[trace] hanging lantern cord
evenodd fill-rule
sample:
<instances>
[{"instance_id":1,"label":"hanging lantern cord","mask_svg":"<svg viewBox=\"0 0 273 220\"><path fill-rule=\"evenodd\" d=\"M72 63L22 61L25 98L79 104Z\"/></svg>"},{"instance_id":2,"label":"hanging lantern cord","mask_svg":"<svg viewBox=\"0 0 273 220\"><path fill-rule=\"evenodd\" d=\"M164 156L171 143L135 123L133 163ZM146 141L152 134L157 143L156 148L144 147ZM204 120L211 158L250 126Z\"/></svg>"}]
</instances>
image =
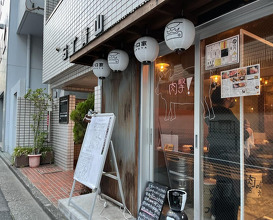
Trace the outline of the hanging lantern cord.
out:
<instances>
[{"instance_id":1,"label":"hanging lantern cord","mask_svg":"<svg viewBox=\"0 0 273 220\"><path fill-rule=\"evenodd\" d=\"M149 33L148 28L146 25L145 28L146 35L148 35L148 31Z\"/></svg>"}]
</instances>

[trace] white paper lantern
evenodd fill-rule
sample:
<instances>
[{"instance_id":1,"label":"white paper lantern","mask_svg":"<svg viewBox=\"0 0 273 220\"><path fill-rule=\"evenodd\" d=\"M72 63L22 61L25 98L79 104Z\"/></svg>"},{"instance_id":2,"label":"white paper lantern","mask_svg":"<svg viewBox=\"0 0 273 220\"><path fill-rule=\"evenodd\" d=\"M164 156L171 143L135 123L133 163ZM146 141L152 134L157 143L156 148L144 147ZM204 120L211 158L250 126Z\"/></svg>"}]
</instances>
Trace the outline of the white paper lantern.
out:
<instances>
[{"instance_id":1,"label":"white paper lantern","mask_svg":"<svg viewBox=\"0 0 273 220\"><path fill-rule=\"evenodd\" d=\"M108 55L108 64L110 68L114 71L123 71L127 68L129 61L129 57L127 53L125 51L116 49L114 50L112 50Z\"/></svg>"},{"instance_id":2,"label":"white paper lantern","mask_svg":"<svg viewBox=\"0 0 273 220\"><path fill-rule=\"evenodd\" d=\"M99 59L95 60L92 67L93 67L93 71L96 76L101 79L103 79L107 77L108 75L109 77L110 71L111 71L107 62L107 60L103 59Z\"/></svg>"},{"instance_id":3,"label":"white paper lantern","mask_svg":"<svg viewBox=\"0 0 273 220\"><path fill-rule=\"evenodd\" d=\"M166 25L164 33L164 38L167 46L172 50L180 51L187 50L192 44L194 40L195 36L195 28L192 22L184 18L179 18L173 20Z\"/></svg>"},{"instance_id":4,"label":"white paper lantern","mask_svg":"<svg viewBox=\"0 0 273 220\"><path fill-rule=\"evenodd\" d=\"M145 36L147 37L142 37L137 40L134 45L134 51L135 55L139 62L148 63L155 61L156 57L157 58L159 51L159 47L158 43L154 38Z\"/></svg>"}]
</instances>

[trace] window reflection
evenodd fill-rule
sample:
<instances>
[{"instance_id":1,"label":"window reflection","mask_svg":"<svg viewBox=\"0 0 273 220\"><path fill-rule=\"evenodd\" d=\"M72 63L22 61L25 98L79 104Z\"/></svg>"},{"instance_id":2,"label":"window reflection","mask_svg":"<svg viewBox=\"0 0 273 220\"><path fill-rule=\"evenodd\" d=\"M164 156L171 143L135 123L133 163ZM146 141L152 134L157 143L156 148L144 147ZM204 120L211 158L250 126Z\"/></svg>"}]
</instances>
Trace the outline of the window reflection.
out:
<instances>
[{"instance_id":1,"label":"window reflection","mask_svg":"<svg viewBox=\"0 0 273 220\"><path fill-rule=\"evenodd\" d=\"M155 131L154 135L155 151L155 174L154 172L155 181L172 188L185 190L188 195L186 209L192 208L193 204L193 165L194 109L194 47L192 47L181 54L174 53L161 57L156 60L155 67L154 94L154 111ZM167 206L163 212L167 211ZM187 215L191 215L188 211Z\"/></svg>"},{"instance_id":2,"label":"window reflection","mask_svg":"<svg viewBox=\"0 0 273 220\"><path fill-rule=\"evenodd\" d=\"M223 202L232 188L229 187L229 181L234 187L234 182L244 181L245 187L242 193L238 185L234 191L239 191L241 196L245 198L244 212L245 219L257 219L265 217L271 210L270 205L273 201L272 197L273 193L272 187L273 179L273 129L272 100L273 54L273 30L267 28L273 24L272 15L264 18L219 34L202 41L201 45L201 68L203 80L203 102L204 112L216 106L211 100L211 96L215 87L212 81L212 75L216 73L241 67L260 64L260 95L245 96L243 99L244 107L244 112L242 112L244 117L243 126L246 133L244 133L244 146L240 146L244 151L244 179L240 179L240 160L234 160L240 156L239 152L234 152L232 157L219 158L211 155L212 147L218 144L217 156L227 144L230 149L234 147L237 143L231 143L232 138L228 132L224 132L227 140L221 143L221 131L224 127L219 124L213 126L205 123L205 117L203 125L204 144L209 150L204 152L203 159L204 181L204 189L203 198L205 202L208 197L207 191L209 187L213 193L210 196L210 201L205 205L203 214L205 219L210 219L212 214L221 219L234 219L229 217L225 210L234 211L240 217L240 207L236 210L230 206L230 202ZM246 31L242 38L240 53L241 58L239 64L230 65L209 71L205 71L205 46L212 43L241 33L240 28ZM238 97L234 97L235 105L231 110L238 120L240 117L240 105ZM229 201L235 201L238 197L235 195L230 194ZM211 129L215 129L219 134L211 137ZM213 112L208 117L213 118ZM228 178L228 181L225 179L223 184L223 178ZM218 81L217 86L222 85Z\"/></svg>"}]
</instances>

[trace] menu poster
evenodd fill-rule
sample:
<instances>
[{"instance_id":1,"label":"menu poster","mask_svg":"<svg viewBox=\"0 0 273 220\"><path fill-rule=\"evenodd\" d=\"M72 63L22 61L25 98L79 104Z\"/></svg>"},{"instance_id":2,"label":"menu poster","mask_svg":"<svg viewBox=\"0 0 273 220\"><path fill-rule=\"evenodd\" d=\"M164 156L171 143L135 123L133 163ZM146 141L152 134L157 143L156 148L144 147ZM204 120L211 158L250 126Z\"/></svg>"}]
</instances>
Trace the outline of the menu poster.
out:
<instances>
[{"instance_id":1,"label":"menu poster","mask_svg":"<svg viewBox=\"0 0 273 220\"><path fill-rule=\"evenodd\" d=\"M259 64L255 64L250 66L224 71L221 72L221 96L222 98L233 97L243 96L258 95L260 94L260 66Z\"/></svg>"},{"instance_id":2,"label":"menu poster","mask_svg":"<svg viewBox=\"0 0 273 220\"><path fill-rule=\"evenodd\" d=\"M208 70L228 65L239 63L239 35L238 35L231 37L214 43L206 46L206 54L205 69Z\"/></svg>"},{"instance_id":3,"label":"menu poster","mask_svg":"<svg viewBox=\"0 0 273 220\"><path fill-rule=\"evenodd\" d=\"M144 197L139 211L138 213L137 220L159 220L164 203L168 187L160 185L160 184L152 182L148 182L144 193Z\"/></svg>"}]
</instances>

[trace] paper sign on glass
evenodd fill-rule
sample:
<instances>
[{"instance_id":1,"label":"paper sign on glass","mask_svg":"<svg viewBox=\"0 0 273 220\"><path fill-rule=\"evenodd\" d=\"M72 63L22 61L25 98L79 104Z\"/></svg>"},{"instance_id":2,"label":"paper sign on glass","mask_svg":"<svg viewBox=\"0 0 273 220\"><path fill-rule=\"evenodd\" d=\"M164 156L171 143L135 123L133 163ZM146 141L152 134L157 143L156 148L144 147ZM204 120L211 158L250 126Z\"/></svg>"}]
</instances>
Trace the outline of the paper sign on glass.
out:
<instances>
[{"instance_id":1,"label":"paper sign on glass","mask_svg":"<svg viewBox=\"0 0 273 220\"><path fill-rule=\"evenodd\" d=\"M254 65L248 66L229 70L221 72L221 96L222 98L233 97L245 96L258 95L260 94L260 67L259 63Z\"/></svg>"},{"instance_id":2,"label":"paper sign on glass","mask_svg":"<svg viewBox=\"0 0 273 220\"><path fill-rule=\"evenodd\" d=\"M210 44L206 46L206 54L205 69L208 70L228 65L239 63L239 35L237 35L232 37Z\"/></svg>"}]
</instances>

